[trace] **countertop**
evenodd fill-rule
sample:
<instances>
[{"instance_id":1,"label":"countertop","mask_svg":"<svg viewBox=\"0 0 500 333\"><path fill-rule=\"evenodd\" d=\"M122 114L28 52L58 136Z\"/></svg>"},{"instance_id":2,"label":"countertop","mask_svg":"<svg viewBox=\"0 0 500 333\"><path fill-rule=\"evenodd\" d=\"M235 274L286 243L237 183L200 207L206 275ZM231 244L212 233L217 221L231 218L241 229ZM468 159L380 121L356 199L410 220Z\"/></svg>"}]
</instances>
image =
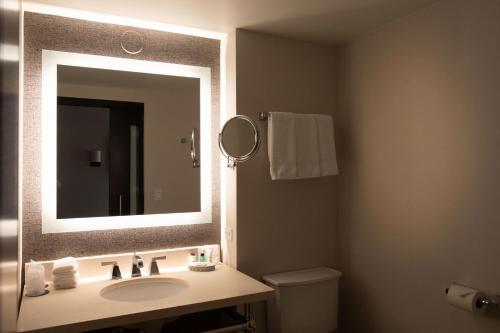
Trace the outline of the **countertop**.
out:
<instances>
[{"instance_id":1,"label":"countertop","mask_svg":"<svg viewBox=\"0 0 500 333\"><path fill-rule=\"evenodd\" d=\"M78 332L103 328L118 325L123 325L169 317L246 303L251 303L273 298L275 293L273 289L254 279L225 265L217 265L215 271L209 272L193 272L186 269L179 272L163 273L159 276L180 279L186 281L189 286L173 296L157 300L125 302L109 300L100 296L101 289L107 286L124 280L111 280L83 283L72 289L55 290L49 285L49 294L39 297L28 297L23 294L18 323L18 332Z\"/></svg>"}]
</instances>

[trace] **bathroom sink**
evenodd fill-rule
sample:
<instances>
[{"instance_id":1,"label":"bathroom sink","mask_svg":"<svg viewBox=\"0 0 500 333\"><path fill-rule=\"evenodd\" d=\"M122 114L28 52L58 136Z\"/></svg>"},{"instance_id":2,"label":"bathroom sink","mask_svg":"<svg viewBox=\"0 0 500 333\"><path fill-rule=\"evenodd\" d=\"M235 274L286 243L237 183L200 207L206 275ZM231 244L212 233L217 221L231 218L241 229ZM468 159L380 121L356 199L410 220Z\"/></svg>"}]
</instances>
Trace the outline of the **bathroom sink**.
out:
<instances>
[{"instance_id":1,"label":"bathroom sink","mask_svg":"<svg viewBox=\"0 0 500 333\"><path fill-rule=\"evenodd\" d=\"M152 278L146 277L144 278L135 278L128 280L118 282L105 287L101 290L100 295L104 298L115 301L122 301L126 302L135 301L145 301L162 299L174 296L188 287L187 282L180 279L161 277L154 277Z\"/></svg>"}]
</instances>

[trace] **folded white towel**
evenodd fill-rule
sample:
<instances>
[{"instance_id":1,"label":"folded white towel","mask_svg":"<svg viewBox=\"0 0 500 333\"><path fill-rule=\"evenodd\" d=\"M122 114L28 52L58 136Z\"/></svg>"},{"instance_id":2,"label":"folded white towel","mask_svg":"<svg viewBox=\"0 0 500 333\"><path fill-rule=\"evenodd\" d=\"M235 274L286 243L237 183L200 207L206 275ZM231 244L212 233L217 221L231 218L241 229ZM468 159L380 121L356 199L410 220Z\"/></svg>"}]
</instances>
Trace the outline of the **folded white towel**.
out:
<instances>
[{"instance_id":1,"label":"folded white towel","mask_svg":"<svg viewBox=\"0 0 500 333\"><path fill-rule=\"evenodd\" d=\"M54 281L54 288L57 289L64 289L75 288L77 285L77 281L73 281L75 282L56 283Z\"/></svg>"},{"instance_id":2,"label":"folded white towel","mask_svg":"<svg viewBox=\"0 0 500 333\"><path fill-rule=\"evenodd\" d=\"M74 288L78 284L79 278L79 274L77 273L70 276L59 276L61 275L55 276L53 274L53 284L56 289L61 289Z\"/></svg>"},{"instance_id":3,"label":"folded white towel","mask_svg":"<svg viewBox=\"0 0 500 333\"><path fill-rule=\"evenodd\" d=\"M79 274L77 271L76 273L66 274L64 274L52 275L53 280L60 280L60 281L64 280L73 279L77 279L79 278Z\"/></svg>"},{"instance_id":4,"label":"folded white towel","mask_svg":"<svg viewBox=\"0 0 500 333\"><path fill-rule=\"evenodd\" d=\"M320 165L317 121L316 120L316 115L306 114L295 114L296 159L297 163L296 176L297 179L319 177L321 174Z\"/></svg>"},{"instance_id":5,"label":"folded white towel","mask_svg":"<svg viewBox=\"0 0 500 333\"><path fill-rule=\"evenodd\" d=\"M53 265L52 274L56 274L66 272L77 271L78 269L78 264L76 260L72 257L64 257L66 258L59 259L55 261Z\"/></svg>"},{"instance_id":6,"label":"folded white towel","mask_svg":"<svg viewBox=\"0 0 500 333\"><path fill-rule=\"evenodd\" d=\"M318 136L319 148L319 160L321 172L321 176L325 176L338 174L338 167L336 158L336 154L334 138L333 119L330 115L315 115L316 119Z\"/></svg>"},{"instance_id":7,"label":"folded white towel","mask_svg":"<svg viewBox=\"0 0 500 333\"><path fill-rule=\"evenodd\" d=\"M72 270L74 271L61 272L53 274L52 273L53 278L58 278L73 277L78 274L78 271L76 270Z\"/></svg>"},{"instance_id":8,"label":"folded white towel","mask_svg":"<svg viewBox=\"0 0 500 333\"><path fill-rule=\"evenodd\" d=\"M296 137L295 132L295 115L292 113L285 113L271 112L268 121L268 153L270 164L270 172L272 180L281 179L292 179L296 178L297 167L296 152L296 146L295 141Z\"/></svg>"},{"instance_id":9,"label":"folded white towel","mask_svg":"<svg viewBox=\"0 0 500 333\"><path fill-rule=\"evenodd\" d=\"M54 283L60 283L73 282L77 282L79 280L79 276L78 275L74 275L76 276L60 278L58 277L54 277L53 280Z\"/></svg>"}]
</instances>

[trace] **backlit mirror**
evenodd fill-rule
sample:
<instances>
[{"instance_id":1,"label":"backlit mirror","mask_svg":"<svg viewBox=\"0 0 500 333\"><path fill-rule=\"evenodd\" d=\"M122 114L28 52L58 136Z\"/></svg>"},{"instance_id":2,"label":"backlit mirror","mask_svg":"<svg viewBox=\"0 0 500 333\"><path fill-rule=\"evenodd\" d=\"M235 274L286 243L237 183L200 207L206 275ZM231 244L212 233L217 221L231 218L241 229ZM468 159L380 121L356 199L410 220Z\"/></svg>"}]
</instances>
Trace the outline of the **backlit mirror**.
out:
<instances>
[{"instance_id":1,"label":"backlit mirror","mask_svg":"<svg viewBox=\"0 0 500 333\"><path fill-rule=\"evenodd\" d=\"M43 50L42 110L43 232L60 232L201 223L211 223L210 138L210 68L60 52Z\"/></svg>"},{"instance_id":2,"label":"backlit mirror","mask_svg":"<svg viewBox=\"0 0 500 333\"><path fill-rule=\"evenodd\" d=\"M199 145L191 135L193 128L199 128L199 79L191 78L68 66L58 66L57 149L57 218L71 218L171 213L200 211L200 168L193 168L190 144Z\"/></svg>"}]
</instances>

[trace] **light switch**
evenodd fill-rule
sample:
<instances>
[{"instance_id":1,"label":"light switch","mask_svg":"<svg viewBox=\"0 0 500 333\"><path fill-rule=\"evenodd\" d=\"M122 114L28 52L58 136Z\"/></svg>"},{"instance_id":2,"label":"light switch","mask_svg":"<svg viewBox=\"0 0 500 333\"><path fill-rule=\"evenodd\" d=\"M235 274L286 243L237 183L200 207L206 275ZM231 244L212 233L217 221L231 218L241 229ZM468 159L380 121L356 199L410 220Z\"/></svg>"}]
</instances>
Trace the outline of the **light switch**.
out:
<instances>
[{"instance_id":1,"label":"light switch","mask_svg":"<svg viewBox=\"0 0 500 333\"><path fill-rule=\"evenodd\" d=\"M161 201L163 198L163 190L161 189L155 189L154 192L154 200L157 201Z\"/></svg>"},{"instance_id":2,"label":"light switch","mask_svg":"<svg viewBox=\"0 0 500 333\"><path fill-rule=\"evenodd\" d=\"M226 227L225 230L225 236L226 240L232 241L233 237L233 229L230 227Z\"/></svg>"}]
</instances>

